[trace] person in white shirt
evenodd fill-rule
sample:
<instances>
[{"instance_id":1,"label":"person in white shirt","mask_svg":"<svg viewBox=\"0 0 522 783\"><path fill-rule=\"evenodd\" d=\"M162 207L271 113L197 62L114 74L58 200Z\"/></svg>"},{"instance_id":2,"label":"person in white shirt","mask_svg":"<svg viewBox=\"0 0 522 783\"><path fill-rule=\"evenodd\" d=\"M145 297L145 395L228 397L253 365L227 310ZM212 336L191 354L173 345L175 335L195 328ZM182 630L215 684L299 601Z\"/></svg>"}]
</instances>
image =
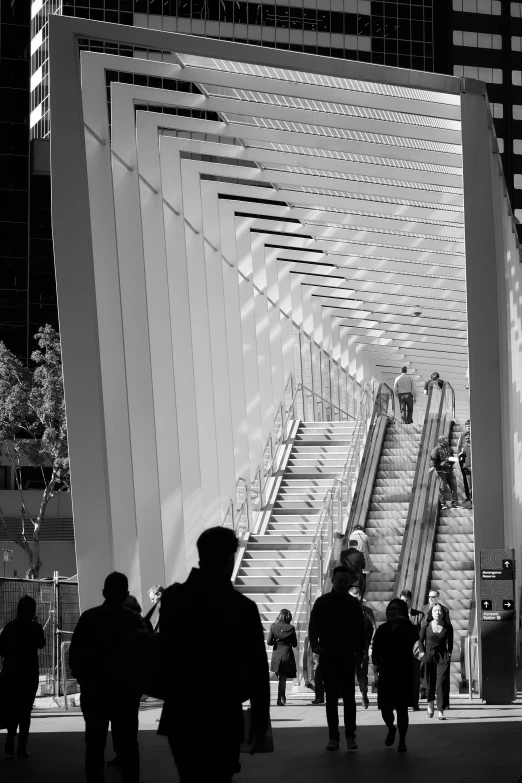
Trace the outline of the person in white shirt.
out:
<instances>
[{"instance_id":1,"label":"person in white shirt","mask_svg":"<svg viewBox=\"0 0 522 783\"><path fill-rule=\"evenodd\" d=\"M416 396L414 383L412 377L407 375L407 367L403 366L400 374L395 380L394 387L395 393L399 401L402 419L403 423L413 424L413 407L416 401Z\"/></svg>"}]
</instances>

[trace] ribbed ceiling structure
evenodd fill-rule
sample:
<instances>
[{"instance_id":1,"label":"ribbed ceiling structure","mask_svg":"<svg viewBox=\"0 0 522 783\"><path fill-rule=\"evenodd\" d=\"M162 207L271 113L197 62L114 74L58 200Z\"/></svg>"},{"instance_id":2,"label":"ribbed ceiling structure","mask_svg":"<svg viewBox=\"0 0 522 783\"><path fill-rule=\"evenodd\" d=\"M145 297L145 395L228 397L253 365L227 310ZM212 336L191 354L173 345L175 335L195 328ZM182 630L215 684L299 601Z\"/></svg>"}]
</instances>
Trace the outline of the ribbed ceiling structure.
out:
<instances>
[{"instance_id":1,"label":"ribbed ceiling structure","mask_svg":"<svg viewBox=\"0 0 522 783\"><path fill-rule=\"evenodd\" d=\"M103 438L111 519L131 520L137 538L130 544L128 524L114 525L106 546L125 553L123 565L140 557L143 584L158 583L157 562L163 560L166 574L181 578L202 524L221 523L239 476L251 481L260 467L289 376L313 386L342 407L350 408L358 386L394 379L404 364L415 378L420 409L423 383L435 369L455 388L459 418L469 415L460 80L287 53L288 68L270 66L271 50L129 27L135 57L104 53L104 40L125 41L125 27L56 17L51 24L51 109L53 113L53 166L71 166L71 198L80 198L76 183L86 176L88 198L73 227L66 224L65 170L59 172L62 213L54 212L60 317L64 323L93 322L92 339L86 325L81 335L99 354L95 364L103 416ZM82 278L86 262L77 260L86 247L93 278ZM101 51L78 51L87 39ZM69 246L73 254L70 268L64 263ZM214 56L217 50L230 52L229 59ZM92 422L99 415L93 399Z\"/></svg>"}]
</instances>

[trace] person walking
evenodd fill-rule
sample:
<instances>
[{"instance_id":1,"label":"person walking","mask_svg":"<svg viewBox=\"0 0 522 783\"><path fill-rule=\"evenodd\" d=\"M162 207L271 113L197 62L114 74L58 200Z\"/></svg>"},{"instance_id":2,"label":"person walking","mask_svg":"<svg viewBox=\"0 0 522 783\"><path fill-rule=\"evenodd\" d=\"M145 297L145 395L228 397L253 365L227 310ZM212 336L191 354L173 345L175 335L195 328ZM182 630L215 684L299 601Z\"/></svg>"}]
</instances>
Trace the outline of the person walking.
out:
<instances>
[{"instance_id":1,"label":"person walking","mask_svg":"<svg viewBox=\"0 0 522 783\"><path fill-rule=\"evenodd\" d=\"M5 626L0 635L0 655L3 660L0 676L0 697L7 704L7 718L6 722L7 734L5 749L7 755L14 756L16 735L18 730L18 741L16 753L18 758L28 758L27 745L31 719L31 713L39 682L39 672L38 651L44 648L46 643L43 628L36 620L36 602L31 596L25 595L18 601L16 618Z\"/></svg>"},{"instance_id":2,"label":"person walking","mask_svg":"<svg viewBox=\"0 0 522 783\"><path fill-rule=\"evenodd\" d=\"M409 620L406 602L396 598L389 603L386 610L386 621L377 629L373 641L372 660L378 671L378 706L388 730L385 743L388 747L394 745L397 729L399 733L398 752L407 752L406 737L409 723L408 707L413 705L418 695L415 691L415 681L412 650L418 635L417 631ZM397 717L397 728L394 724L395 720L394 711Z\"/></svg>"},{"instance_id":3,"label":"person walking","mask_svg":"<svg viewBox=\"0 0 522 783\"><path fill-rule=\"evenodd\" d=\"M193 568L185 582L169 586L163 594L160 610L160 635L163 639L169 668L164 672L166 693L158 733L168 738L181 783L209 780L213 783L229 783L240 767L239 760L240 744L243 738L243 701L250 698L252 738L254 745L265 739L269 723L270 690L267 658L263 627L256 604L234 588L231 579L239 542L233 531L224 527L210 527L198 537L199 568ZM217 673L222 686L219 692L209 697L208 669ZM220 643L225 632L227 642Z\"/></svg>"},{"instance_id":4,"label":"person walking","mask_svg":"<svg viewBox=\"0 0 522 783\"><path fill-rule=\"evenodd\" d=\"M453 626L445 620L442 607L437 603L431 610L432 619L421 627L419 639L419 651L424 654L423 660L425 671L428 704L427 711L428 717L432 718L434 714L434 703L436 699L439 720L445 720L444 712L449 706L450 678L451 657L453 646Z\"/></svg>"},{"instance_id":5,"label":"person walking","mask_svg":"<svg viewBox=\"0 0 522 783\"><path fill-rule=\"evenodd\" d=\"M315 697L310 703L313 705L321 705L325 704L325 700L324 683L321 670L319 663L319 656L313 652L312 659L313 657L314 675L314 685Z\"/></svg>"},{"instance_id":6,"label":"person walking","mask_svg":"<svg viewBox=\"0 0 522 783\"><path fill-rule=\"evenodd\" d=\"M448 607L440 603L440 591L437 589L430 589L428 596L428 603L422 607L421 611L424 616L423 622L431 622L432 618L432 611L434 606L437 605L441 607L444 616L444 620L449 623L451 622L450 615L450 611Z\"/></svg>"},{"instance_id":7,"label":"person walking","mask_svg":"<svg viewBox=\"0 0 522 783\"><path fill-rule=\"evenodd\" d=\"M444 498L444 494L447 488L451 492L452 502L452 508L460 507L458 500L458 495L456 478L454 472L454 463L457 461L449 444L449 439L445 436L440 436L438 440L438 446L433 449L430 456L430 463L429 472L437 471L439 483L439 509L444 510L448 508Z\"/></svg>"},{"instance_id":8,"label":"person walking","mask_svg":"<svg viewBox=\"0 0 522 783\"><path fill-rule=\"evenodd\" d=\"M366 589L366 561L364 555L358 548L358 539L350 537L348 548L342 551L340 555L340 562L348 571L350 578L350 586L357 586L363 597Z\"/></svg>"},{"instance_id":9,"label":"person walking","mask_svg":"<svg viewBox=\"0 0 522 783\"><path fill-rule=\"evenodd\" d=\"M286 706L286 679L294 679L297 675L297 671L293 649L297 647L297 638L295 629L292 623L292 615L288 609L283 609L279 614L275 623L271 626L266 645L273 647L270 670L276 674L279 682L278 691L277 706Z\"/></svg>"},{"instance_id":10,"label":"person walking","mask_svg":"<svg viewBox=\"0 0 522 783\"><path fill-rule=\"evenodd\" d=\"M403 366L401 371L401 375L397 376L394 383L394 390L399 402L401 413L403 423L409 424L413 424L413 408L416 401L416 393L413 378L407 374L407 367Z\"/></svg>"},{"instance_id":11,"label":"person walking","mask_svg":"<svg viewBox=\"0 0 522 783\"><path fill-rule=\"evenodd\" d=\"M425 617L424 612L413 607L413 599L411 591L407 589L403 589L400 595L400 599L404 601L408 609L408 618L417 632L417 642L419 636L421 627ZM414 656L412 652L414 670L415 686L414 691L415 695L415 699L412 707L414 711L420 711L419 701L419 697L421 686L421 665L420 660Z\"/></svg>"},{"instance_id":12,"label":"person walking","mask_svg":"<svg viewBox=\"0 0 522 783\"><path fill-rule=\"evenodd\" d=\"M362 697L362 704L364 709L368 709L369 705L368 690L368 680L369 652L376 627L375 617L372 609L366 605L362 598L359 587L354 586L349 588L349 594L356 598L360 603L364 618L366 635L364 654L362 660L356 660L355 671Z\"/></svg>"},{"instance_id":13,"label":"person walking","mask_svg":"<svg viewBox=\"0 0 522 783\"><path fill-rule=\"evenodd\" d=\"M338 566L333 570L332 591L318 597L312 609L309 625L309 637L312 651L319 656L319 663L323 677L326 696L326 713L330 740L325 748L329 751L339 750L339 728L338 701L340 695L343 701L344 711L345 733L348 751L357 750L356 735L356 713L354 679L356 661L363 658L366 641L366 633L363 614L359 601L348 593L351 583L351 574L345 566Z\"/></svg>"},{"instance_id":14,"label":"person walking","mask_svg":"<svg viewBox=\"0 0 522 783\"><path fill-rule=\"evenodd\" d=\"M436 385L441 389L443 388L444 382L440 377L439 372L433 372L431 375L429 380L425 383L424 390L424 395L427 395L431 386Z\"/></svg>"},{"instance_id":15,"label":"person walking","mask_svg":"<svg viewBox=\"0 0 522 783\"><path fill-rule=\"evenodd\" d=\"M118 572L112 572L105 580L103 590L104 603L82 613L73 634L69 651L69 663L72 675L80 685L80 704L85 722L85 739L86 743L85 766L87 783L104 783L104 754L109 724L113 738L123 783L139 783L138 717L141 694L138 687L118 679L115 673L122 656L125 640L138 630L144 630L144 624L138 612L125 607L124 603L129 596L127 576Z\"/></svg>"},{"instance_id":16,"label":"person walking","mask_svg":"<svg viewBox=\"0 0 522 783\"><path fill-rule=\"evenodd\" d=\"M350 534L350 541L356 541L356 547L363 555L365 559L365 567L364 571L367 575L373 568L369 551L368 536L361 525L356 525Z\"/></svg>"}]
</instances>

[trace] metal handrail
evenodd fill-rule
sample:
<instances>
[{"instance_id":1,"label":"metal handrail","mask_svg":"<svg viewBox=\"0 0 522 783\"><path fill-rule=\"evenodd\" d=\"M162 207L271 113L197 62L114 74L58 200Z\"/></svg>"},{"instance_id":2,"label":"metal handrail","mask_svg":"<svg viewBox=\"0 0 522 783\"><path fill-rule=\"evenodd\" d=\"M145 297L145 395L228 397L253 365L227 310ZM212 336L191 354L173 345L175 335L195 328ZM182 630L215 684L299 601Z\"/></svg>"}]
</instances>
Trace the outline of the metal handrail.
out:
<instances>
[{"instance_id":1,"label":"metal handrail","mask_svg":"<svg viewBox=\"0 0 522 783\"><path fill-rule=\"evenodd\" d=\"M355 473L357 468L357 458L362 456L362 443L368 431L369 414L368 405L371 399L368 389L363 389L353 436L351 440L341 479L336 479L324 497L304 572L299 589L293 615L293 620L298 640L298 682L300 682L303 665L299 643L302 630L307 630L312 604L312 576L317 561L317 577L316 598L323 590L325 580L329 573L336 539L342 537L354 494L354 482L348 478ZM377 403L375 402L372 411L372 419ZM306 616L302 619L303 611Z\"/></svg>"},{"instance_id":2,"label":"metal handrail","mask_svg":"<svg viewBox=\"0 0 522 783\"><path fill-rule=\"evenodd\" d=\"M316 397L322 400L329 407L334 408L339 411L343 414L349 419L356 420L356 417L346 411L325 398L317 392L305 385L301 383L299 383L296 391L305 390L310 393L314 397Z\"/></svg>"}]
</instances>

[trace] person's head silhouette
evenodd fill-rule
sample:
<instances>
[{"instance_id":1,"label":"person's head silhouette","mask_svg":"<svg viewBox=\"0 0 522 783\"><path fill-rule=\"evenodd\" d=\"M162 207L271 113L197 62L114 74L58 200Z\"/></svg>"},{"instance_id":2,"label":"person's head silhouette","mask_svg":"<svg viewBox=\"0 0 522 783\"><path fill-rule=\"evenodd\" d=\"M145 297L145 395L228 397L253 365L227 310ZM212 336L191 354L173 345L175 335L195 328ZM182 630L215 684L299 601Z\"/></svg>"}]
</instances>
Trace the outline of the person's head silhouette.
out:
<instances>
[{"instance_id":1,"label":"person's head silhouette","mask_svg":"<svg viewBox=\"0 0 522 783\"><path fill-rule=\"evenodd\" d=\"M128 580L125 574L114 571L106 577L103 590L103 596L107 602L117 604L123 604L129 594L128 584Z\"/></svg>"},{"instance_id":2,"label":"person's head silhouette","mask_svg":"<svg viewBox=\"0 0 522 783\"><path fill-rule=\"evenodd\" d=\"M224 573L230 577L233 573L235 556L239 545L238 540L234 532L228 528L220 527L212 527L205 530L200 536L197 541L197 546L199 557L199 566L202 571L211 571Z\"/></svg>"},{"instance_id":3,"label":"person's head silhouette","mask_svg":"<svg viewBox=\"0 0 522 783\"><path fill-rule=\"evenodd\" d=\"M17 607L17 618L23 620L33 620L36 614L36 602L32 597L28 595L24 595L19 601Z\"/></svg>"}]
</instances>

